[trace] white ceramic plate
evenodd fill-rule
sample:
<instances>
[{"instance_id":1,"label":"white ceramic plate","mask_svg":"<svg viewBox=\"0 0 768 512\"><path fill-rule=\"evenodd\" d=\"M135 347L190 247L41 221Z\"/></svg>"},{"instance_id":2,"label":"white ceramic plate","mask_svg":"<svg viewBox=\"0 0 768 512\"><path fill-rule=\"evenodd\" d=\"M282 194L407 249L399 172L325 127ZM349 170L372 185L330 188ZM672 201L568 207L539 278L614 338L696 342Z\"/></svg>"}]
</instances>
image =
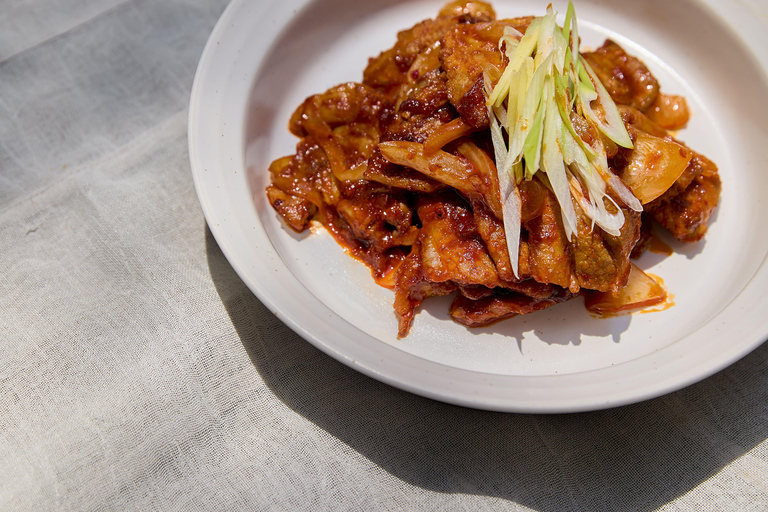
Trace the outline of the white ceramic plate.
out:
<instances>
[{"instance_id":1,"label":"white ceramic plate","mask_svg":"<svg viewBox=\"0 0 768 512\"><path fill-rule=\"evenodd\" d=\"M368 58L393 45L397 32L437 13L443 2L382 0L234 1L227 7L212 34L199 64L190 103L189 144L193 177L206 219L220 247L245 284L282 320L312 344L356 370L403 389L450 403L501 411L558 412L590 410L635 402L676 390L720 370L758 346L768 334L766 307L768 238L762 224L768 216L768 173L763 155L768 135L765 63L754 56L747 44L766 43L759 20L735 3L719 7L730 19L701 3L655 0L649 2L580 0L576 5L584 46L598 46L608 36L647 62L666 92L685 94L694 114L680 138L718 163L724 185L720 206L705 241L691 245L673 244L678 252L665 260L648 253L639 265L662 277L674 297L675 307L655 313L596 320L585 312L581 299L482 329L468 329L448 319L449 298L428 300L417 315L409 337L397 341L392 292L375 285L366 267L347 256L324 230L298 236L286 228L264 198L268 165L274 158L293 153L296 141L287 131L288 116L305 97L346 81L359 81ZM522 1L493 3L499 17L544 13L545 2ZM740 22L741 34L728 27ZM563 14L564 3L554 5Z\"/></svg>"}]
</instances>

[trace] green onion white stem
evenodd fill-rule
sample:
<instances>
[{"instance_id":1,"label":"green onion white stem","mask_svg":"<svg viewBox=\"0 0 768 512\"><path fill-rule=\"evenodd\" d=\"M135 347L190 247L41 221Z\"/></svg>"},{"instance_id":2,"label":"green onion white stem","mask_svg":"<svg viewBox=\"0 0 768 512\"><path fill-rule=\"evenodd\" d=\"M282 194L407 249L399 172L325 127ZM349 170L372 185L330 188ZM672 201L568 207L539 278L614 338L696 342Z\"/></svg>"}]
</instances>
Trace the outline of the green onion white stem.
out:
<instances>
[{"instance_id":1,"label":"green onion white stem","mask_svg":"<svg viewBox=\"0 0 768 512\"><path fill-rule=\"evenodd\" d=\"M611 189L626 206L636 211L642 211L642 206L629 190L608 168L604 145L598 136L590 144L580 138L569 117L573 113L582 117L586 123L620 146L631 148L632 142L614 103L594 72L578 51L578 26L573 6L569 1L564 28L556 24L556 14L550 5L545 16L534 18L523 34L508 26L498 45L509 61L496 85L492 86L488 73L484 74L491 131L502 198L505 230L514 273L518 277L518 260L521 225L521 199L517 186L524 179L540 179L555 195L559 204L566 236L570 241L577 228L576 203L592 223L611 235L618 235L624 222L624 214L606 190ZM613 207L607 209L606 201Z\"/></svg>"}]
</instances>

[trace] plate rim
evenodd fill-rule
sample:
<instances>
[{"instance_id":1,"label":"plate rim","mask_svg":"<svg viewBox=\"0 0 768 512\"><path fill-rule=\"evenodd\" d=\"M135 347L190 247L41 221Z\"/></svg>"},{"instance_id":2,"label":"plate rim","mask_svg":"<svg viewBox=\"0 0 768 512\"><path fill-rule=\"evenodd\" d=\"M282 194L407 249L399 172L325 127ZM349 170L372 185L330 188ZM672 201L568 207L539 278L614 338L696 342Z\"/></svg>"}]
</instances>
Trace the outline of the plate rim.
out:
<instances>
[{"instance_id":1,"label":"plate rim","mask_svg":"<svg viewBox=\"0 0 768 512\"><path fill-rule=\"evenodd\" d=\"M205 184L202 172L208 173L205 162L201 160L199 123L204 109L199 102L206 86L206 71L217 55L220 40L225 39L227 27L245 3L233 0L225 9L215 26L205 46L197 68L190 97L188 121L188 141L190 162L195 188L207 223L217 243L239 277L267 308L304 339L335 359L370 377L409 392L448 403L475 408L507 412L542 413L563 413L603 409L647 400L685 387L719 371L740 359L763 343L768 335L766 331L751 334L750 341L738 345L739 349L729 351L727 356L714 363L707 359L706 367L693 371L689 368L687 374L671 383L662 380L651 386L645 386L643 391L629 395L604 397L598 400L592 398L576 403L553 400L542 402L492 398L474 389L470 392L447 391L445 385L429 385L417 380L406 380L396 374L366 360L354 358L318 335L285 310L283 304L254 280L233 248L225 231L218 223L219 217L211 201L212 197ZM501 380L511 382L516 379L559 384L551 386L544 384L543 389L555 388L580 374L609 373L612 368L603 368L569 374L533 376L498 375L457 368L398 350L405 363L418 362L421 368L426 362L430 371L450 373L454 384L463 383L467 374L484 376L489 381ZM764 258L752 278L723 311L754 287L755 279L762 278L768 285L768 258ZM357 329L323 304L327 311L352 330ZM717 318L720 314L683 338L694 336ZM639 359L651 358L656 354L649 354L640 358L620 363L615 369L633 363ZM305 6L312 0L302 0L298 5ZM264 10L275 1L261 4ZM362 331L361 336L378 341ZM381 350L374 350L377 358ZM380 341L378 345L389 346Z\"/></svg>"}]
</instances>

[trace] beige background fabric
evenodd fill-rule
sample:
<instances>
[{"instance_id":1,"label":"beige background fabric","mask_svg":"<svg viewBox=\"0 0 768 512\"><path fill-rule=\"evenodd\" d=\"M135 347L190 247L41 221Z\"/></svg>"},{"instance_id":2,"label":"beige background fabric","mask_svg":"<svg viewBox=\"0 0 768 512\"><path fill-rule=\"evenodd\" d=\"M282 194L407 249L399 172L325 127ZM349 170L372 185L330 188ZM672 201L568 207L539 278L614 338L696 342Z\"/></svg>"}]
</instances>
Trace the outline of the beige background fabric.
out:
<instances>
[{"instance_id":1,"label":"beige background fabric","mask_svg":"<svg viewBox=\"0 0 768 512\"><path fill-rule=\"evenodd\" d=\"M402 392L357 373L316 350L276 319L239 280L208 231L192 184L187 147L187 108L194 72L204 44L226 2L220 0L7 0L0 3L0 510L144 511L253 510L357 510L666 511L692 510L759 511L768 509L768 346L763 346L729 368L684 390L640 404L592 413L547 416L492 413L451 406Z\"/></svg>"}]
</instances>

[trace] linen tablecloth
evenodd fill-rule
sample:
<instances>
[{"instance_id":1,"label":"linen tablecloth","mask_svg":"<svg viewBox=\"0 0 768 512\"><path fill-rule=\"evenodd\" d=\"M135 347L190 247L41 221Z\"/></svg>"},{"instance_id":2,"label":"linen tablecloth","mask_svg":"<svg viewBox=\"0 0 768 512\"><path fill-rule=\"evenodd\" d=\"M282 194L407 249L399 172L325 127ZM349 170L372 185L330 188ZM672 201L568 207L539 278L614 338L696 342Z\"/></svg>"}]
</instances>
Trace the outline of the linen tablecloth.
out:
<instances>
[{"instance_id":1,"label":"linen tablecloth","mask_svg":"<svg viewBox=\"0 0 768 512\"><path fill-rule=\"evenodd\" d=\"M768 346L762 346L726 370L681 391L635 405L589 413L558 415L499 414L447 405L397 390L353 371L313 348L274 317L236 276L208 230L193 187L187 151L188 100L198 59L226 0L4 0L0 8L0 510L533 510L537 511L768 510ZM757 6L754 15L766 17L767 8Z\"/></svg>"}]
</instances>

